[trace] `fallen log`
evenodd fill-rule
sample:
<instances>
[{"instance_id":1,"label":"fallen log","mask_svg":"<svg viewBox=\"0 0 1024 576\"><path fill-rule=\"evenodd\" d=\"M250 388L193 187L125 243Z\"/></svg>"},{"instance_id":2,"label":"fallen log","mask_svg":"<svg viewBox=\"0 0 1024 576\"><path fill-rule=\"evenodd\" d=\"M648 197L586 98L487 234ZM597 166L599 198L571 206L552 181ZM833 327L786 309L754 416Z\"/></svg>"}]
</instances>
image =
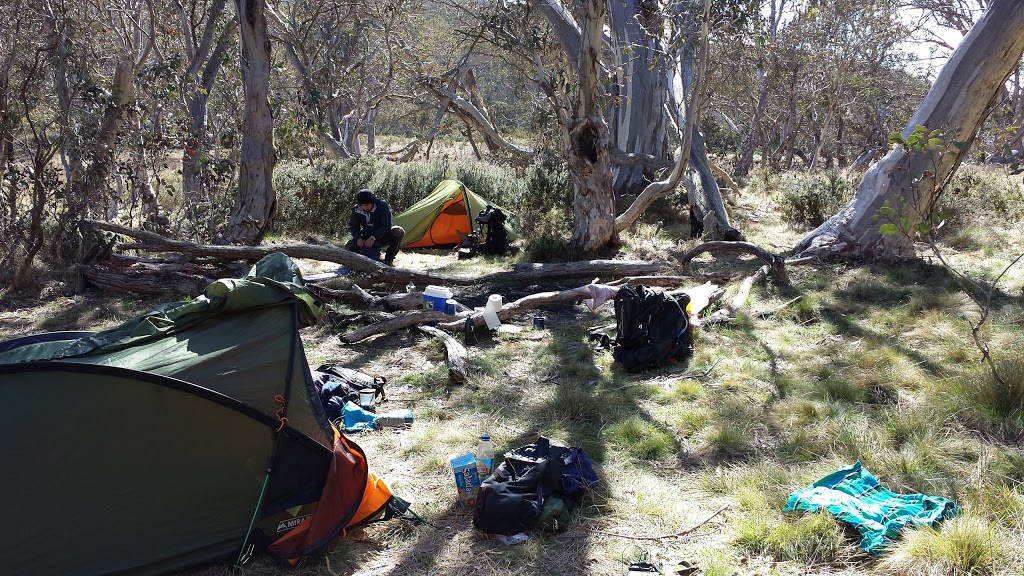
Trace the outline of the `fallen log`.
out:
<instances>
[{"instance_id":1,"label":"fallen log","mask_svg":"<svg viewBox=\"0 0 1024 576\"><path fill-rule=\"evenodd\" d=\"M176 252L191 256L211 256L234 260L256 260L275 252L282 252L292 257L334 262L347 266L352 269L371 273L387 266L341 247L330 245L317 245L301 243L275 245L271 244L259 246L197 244L168 238L155 233L95 220L87 220L83 222L94 228L133 238L144 242L131 247L151 252Z\"/></svg>"},{"instance_id":2,"label":"fallen log","mask_svg":"<svg viewBox=\"0 0 1024 576\"><path fill-rule=\"evenodd\" d=\"M451 331L461 331L465 329L467 317L475 328L486 326L482 313L468 310L453 315L449 315L439 311L425 311L413 312L397 316L392 320L370 325L340 336L341 340L346 343L353 343L369 337L424 323L437 322L439 327ZM596 294L592 291L603 286L591 284L582 287L556 292L544 292L526 296L503 306L497 315L502 322L506 322L516 315L544 305L579 301L593 298ZM603 287L614 291L618 288Z\"/></svg>"},{"instance_id":3,"label":"fallen log","mask_svg":"<svg viewBox=\"0 0 1024 576\"><path fill-rule=\"evenodd\" d=\"M766 278L769 274L770 266L767 264L758 269L754 274L746 278L741 284L732 300L728 305L702 320L703 325L719 324L728 323L734 320L735 313L743 308L746 303L753 284Z\"/></svg>"},{"instance_id":4,"label":"fallen log","mask_svg":"<svg viewBox=\"0 0 1024 576\"><path fill-rule=\"evenodd\" d=\"M592 290L596 288L606 288L613 291L611 295L618 289L594 284L556 292L543 292L526 296L503 306L497 313L498 319L504 323L517 314L546 305L560 303L581 301L594 298L595 294ZM467 315L475 329L486 325L483 314L475 311L459 314L460 320L440 323L440 327L449 330L465 330ZM595 308L599 306L606 300L602 300Z\"/></svg>"},{"instance_id":5,"label":"fallen log","mask_svg":"<svg viewBox=\"0 0 1024 576\"><path fill-rule=\"evenodd\" d=\"M453 337L447 333L437 328L429 326L419 326L419 330L428 335L436 337L441 339L445 346L449 377L454 383L460 384L465 382L467 377L468 357L468 353L465 347Z\"/></svg>"},{"instance_id":6,"label":"fallen log","mask_svg":"<svg viewBox=\"0 0 1024 576\"><path fill-rule=\"evenodd\" d=\"M595 260L561 263L518 263L513 270L472 277L454 276L390 267L344 248L330 244L320 245L300 243L270 244L258 246L206 245L170 239L148 231L135 229L97 220L86 220L86 224L95 228L143 241L143 244L131 244L134 248L151 252L174 252L193 257L214 257L229 260L256 260L274 252L281 252L291 257L338 263L357 271L369 274L366 282L370 284L404 284L410 281L420 284L464 286L486 283L505 283L511 281L557 280L580 277L616 277L657 273L671 265L667 262L626 261L622 260Z\"/></svg>"},{"instance_id":7,"label":"fallen log","mask_svg":"<svg viewBox=\"0 0 1024 576\"><path fill-rule=\"evenodd\" d=\"M697 274L686 276L631 276L604 283L609 286L629 286L634 287L640 285L668 288L675 287L694 280L703 280L714 283L727 283L732 279L732 275L725 273L714 273L710 274Z\"/></svg>"},{"instance_id":8,"label":"fallen log","mask_svg":"<svg viewBox=\"0 0 1024 576\"><path fill-rule=\"evenodd\" d=\"M753 243L745 242L721 241L710 241L699 244L681 256L679 262L684 272L689 273L689 265L693 258L705 252L716 255L722 253L742 252L756 256L768 266L768 272L776 282L782 285L788 284L785 269L785 257L770 252Z\"/></svg>"},{"instance_id":9,"label":"fallen log","mask_svg":"<svg viewBox=\"0 0 1024 576\"><path fill-rule=\"evenodd\" d=\"M201 295L209 284L220 278L233 278L244 272L237 267L227 267L204 264L168 262L151 259L138 259L122 255L112 254L105 261L80 266L82 276L87 285L108 293L135 294L164 294L168 292L189 295Z\"/></svg>"},{"instance_id":10,"label":"fallen log","mask_svg":"<svg viewBox=\"0 0 1024 576\"><path fill-rule=\"evenodd\" d=\"M372 324L342 335L339 337L342 342L351 344L376 335L387 333L423 323L434 323L449 320L454 317L439 311L428 311L424 310L395 316L394 318L385 321ZM469 316L470 312L465 312L461 314Z\"/></svg>"}]
</instances>

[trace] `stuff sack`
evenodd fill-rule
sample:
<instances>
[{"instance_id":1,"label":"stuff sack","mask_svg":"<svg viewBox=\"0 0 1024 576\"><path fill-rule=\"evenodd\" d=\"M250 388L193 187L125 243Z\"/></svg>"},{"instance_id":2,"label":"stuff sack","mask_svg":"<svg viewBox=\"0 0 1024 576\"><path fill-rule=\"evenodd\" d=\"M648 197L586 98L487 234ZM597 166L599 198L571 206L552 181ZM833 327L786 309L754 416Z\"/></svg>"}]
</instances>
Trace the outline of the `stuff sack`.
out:
<instances>
[{"instance_id":1,"label":"stuff sack","mask_svg":"<svg viewBox=\"0 0 1024 576\"><path fill-rule=\"evenodd\" d=\"M477 252L492 255L505 255L510 248L508 233L504 225L508 218L501 209L489 205L477 215L476 221L483 233L483 239L477 248Z\"/></svg>"},{"instance_id":2,"label":"stuff sack","mask_svg":"<svg viewBox=\"0 0 1024 576\"><path fill-rule=\"evenodd\" d=\"M619 289L614 301L617 333L613 348L613 358L631 373L658 367L663 367L681 360L692 354L692 336L685 308L690 302L689 294L681 294L677 299L663 291L645 286L630 287L626 286Z\"/></svg>"},{"instance_id":3,"label":"stuff sack","mask_svg":"<svg viewBox=\"0 0 1024 576\"><path fill-rule=\"evenodd\" d=\"M577 503L584 493L598 481L588 456L581 449L552 445L547 438L541 437L537 443L524 446L505 454L504 460L482 484L478 492L473 521L475 527L487 533L511 535L523 532L536 526L554 530L565 524L568 518L568 506Z\"/></svg>"},{"instance_id":4,"label":"stuff sack","mask_svg":"<svg viewBox=\"0 0 1024 576\"><path fill-rule=\"evenodd\" d=\"M329 420L335 420L341 417L344 405L347 401L359 405L359 391L365 389L374 389L374 405L387 399L384 390L386 379L381 376L374 377L357 370L334 364L326 364L321 366L313 373L314 383L317 387L321 403Z\"/></svg>"}]
</instances>

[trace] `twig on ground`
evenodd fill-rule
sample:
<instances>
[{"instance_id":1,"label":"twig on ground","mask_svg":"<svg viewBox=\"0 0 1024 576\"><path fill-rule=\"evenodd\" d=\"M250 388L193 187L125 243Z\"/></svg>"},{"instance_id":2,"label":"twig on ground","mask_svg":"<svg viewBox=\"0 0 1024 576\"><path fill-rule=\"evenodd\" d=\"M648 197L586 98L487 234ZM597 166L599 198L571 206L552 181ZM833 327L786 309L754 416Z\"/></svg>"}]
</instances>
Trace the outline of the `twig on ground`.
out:
<instances>
[{"instance_id":1,"label":"twig on ground","mask_svg":"<svg viewBox=\"0 0 1024 576\"><path fill-rule=\"evenodd\" d=\"M706 370L702 372L696 371L689 371L685 372L678 377L680 378L703 378L708 376L711 372L720 362L722 358L717 358Z\"/></svg>"},{"instance_id":2,"label":"twig on ground","mask_svg":"<svg viewBox=\"0 0 1024 576\"><path fill-rule=\"evenodd\" d=\"M585 529L591 533L604 535L633 540L661 540L671 538L684 536L696 530L709 522L728 508L728 506L723 506L699 523L683 530L674 533L657 536L637 536L610 532L586 528Z\"/></svg>"},{"instance_id":3,"label":"twig on ground","mask_svg":"<svg viewBox=\"0 0 1024 576\"><path fill-rule=\"evenodd\" d=\"M798 301L803 297L798 296L776 307L770 309L755 313L754 316L760 318L766 318L775 314Z\"/></svg>"}]
</instances>

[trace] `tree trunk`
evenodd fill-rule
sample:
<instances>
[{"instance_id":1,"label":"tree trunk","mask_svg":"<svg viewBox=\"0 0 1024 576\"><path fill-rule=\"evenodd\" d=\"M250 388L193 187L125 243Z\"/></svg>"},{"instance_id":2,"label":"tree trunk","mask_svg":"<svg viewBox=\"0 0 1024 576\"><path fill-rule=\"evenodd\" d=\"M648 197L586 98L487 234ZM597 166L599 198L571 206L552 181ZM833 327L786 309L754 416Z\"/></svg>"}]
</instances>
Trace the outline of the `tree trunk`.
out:
<instances>
[{"instance_id":1,"label":"tree trunk","mask_svg":"<svg viewBox=\"0 0 1024 576\"><path fill-rule=\"evenodd\" d=\"M820 255L844 251L859 255L878 255L901 256L912 254L913 242L909 235L899 234L881 235L880 230L881 221L871 220L886 203L898 212L897 218L906 217L908 221L900 227L905 230L929 217L944 184L959 165L968 150L964 143L972 142L1009 76L1017 67L1024 49L1024 4L1016 0L996 0L963 40L939 74L930 90L903 132L904 139L919 125L949 132L942 143L925 151L906 151L899 147L891 151L865 174L852 200L838 213L798 243L794 250L802 256Z\"/></svg>"},{"instance_id":2,"label":"tree trunk","mask_svg":"<svg viewBox=\"0 0 1024 576\"><path fill-rule=\"evenodd\" d=\"M666 120L663 112L667 103L670 59L665 58L665 49L660 38L653 34L663 28L662 17L643 2L636 0L610 2L608 18L615 59L613 69L617 71L615 104L609 116L613 144L618 150L659 158L668 158L666 127ZM638 195L654 177L653 171L638 165L616 165L614 172L614 190L617 195Z\"/></svg>"},{"instance_id":3,"label":"tree trunk","mask_svg":"<svg viewBox=\"0 0 1024 576\"><path fill-rule=\"evenodd\" d=\"M745 141L743 150L738 160L734 173L736 177L741 178L748 175L753 165L754 152L759 143L760 125L762 119L764 115L767 103L767 85L764 70L760 69L758 71L759 94L758 99Z\"/></svg>"},{"instance_id":4,"label":"tree trunk","mask_svg":"<svg viewBox=\"0 0 1024 576\"><path fill-rule=\"evenodd\" d=\"M574 182L573 212L575 225L571 241L572 246L583 252L593 252L618 242L615 226L615 208L610 147L610 134L598 104L599 66L601 59L602 39L605 17L605 0L587 0L579 67L580 74L579 107L567 126L570 143L568 154L568 166Z\"/></svg>"},{"instance_id":5,"label":"tree trunk","mask_svg":"<svg viewBox=\"0 0 1024 576\"><path fill-rule=\"evenodd\" d=\"M690 155L690 166L697 174L693 187L688 189L688 198L695 218L702 222L706 222L708 217L714 218L715 222L712 227L704 226L705 240L743 240L742 234L731 225L722 197L721 192L710 166L703 137L694 125Z\"/></svg>"},{"instance_id":6,"label":"tree trunk","mask_svg":"<svg viewBox=\"0 0 1024 576\"><path fill-rule=\"evenodd\" d=\"M705 240L742 240L742 234L731 226L718 184L711 170L704 139L699 130L699 119L694 119L691 124L686 123L685 116L678 119L678 126L688 126L692 132L689 159L690 168L696 172L697 178L685 181L690 207L696 220L703 223L710 217L714 219L710 226L704 226L702 232L707 234ZM686 95L693 92L695 57L697 53L695 46L696 42L688 41L683 48L679 68L679 76L675 86L676 98L682 102ZM695 101L701 94L691 94L691 99ZM696 230L691 230L691 235L696 236Z\"/></svg>"},{"instance_id":7,"label":"tree trunk","mask_svg":"<svg viewBox=\"0 0 1024 576\"><path fill-rule=\"evenodd\" d=\"M223 238L228 243L256 244L272 228L277 207L272 178L276 157L273 141L273 121L269 98L269 81L271 57L271 47L266 25L265 0L235 0L238 11L241 43L241 64L245 99L241 131L242 135L238 190Z\"/></svg>"},{"instance_id":8,"label":"tree trunk","mask_svg":"<svg viewBox=\"0 0 1024 576\"><path fill-rule=\"evenodd\" d=\"M93 158L76 187L78 207L81 207L80 215L87 215L99 207L101 200L98 196L101 190L105 188L114 165L117 140L127 115L129 106L135 103L133 62L128 58L123 56L117 63L113 79L112 92L97 138L91 144Z\"/></svg>"},{"instance_id":9,"label":"tree trunk","mask_svg":"<svg viewBox=\"0 0 1024 576\"><path fill-rule=\"evenodd\" d=\"M224 0L216 0L210 7L203 36L197 44L190 40L189 15L182 9L181 20L181 28L187 41L185 48L190 57L189 67L186 72L187 82L192 88L188 97L187 108L191 121L186 137L186 143L182 155L182 190L187 201L193 205L202 200L203 187L201 166L203 157L211 144L207 135L208 109L208 98L226 53L230 39L227 26L214 40L216 27L224 10Z\"/></svg>"}]
</instances>

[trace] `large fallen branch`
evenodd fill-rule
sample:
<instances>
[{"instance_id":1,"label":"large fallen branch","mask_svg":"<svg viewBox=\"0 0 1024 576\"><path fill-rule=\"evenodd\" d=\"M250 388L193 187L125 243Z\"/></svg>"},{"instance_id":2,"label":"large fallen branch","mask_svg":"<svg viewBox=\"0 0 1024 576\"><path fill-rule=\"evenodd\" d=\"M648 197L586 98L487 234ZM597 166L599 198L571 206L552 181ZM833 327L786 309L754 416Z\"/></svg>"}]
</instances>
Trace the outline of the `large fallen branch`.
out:
<instances>
[{"instance_id":1,"label":"large fallen branch","mask_svg":"<svg viewBox=\"0 0 1024 576\"><path fill-rule=\"evenodd\" d=\"M594 260L554 264L518 263L512 271L499 272L481 276L466 277L437 274L387 266L341 247L329 244L319 245L301 243L269 244L258 246L206 245L170 239L151 232L100 221L90 220L85 223L95 228L143 241L132 248L153 252L175 252L194 257L214 257L229 260L256 260L274 252L282 252L291 257L338 263L360 272L369 273L367 283L401 285L410 281L424 285L430 284L464 286L486 283L502 283L513 281L554 280L581 277L616 277L657 273L670 265L666 262L656 262L613 260Z\"/></svg>"},{"instance_id":2,"label":"large fallen branch","mask_svg":"<svg viewBox=\"0 0 1024 576\"><path fill-rule=\"evenodd\" d=\"M104 292L130 294L161 294L171 291L182 294L201 294L210 283L220 278L237 277L240 271L231 267L186 262L182 263L135 258L112 254L105 261L79 267L86 283Z\"/></svg>"},{"instance_id":3,"label":"large fallen branch","mask_svg":"<svg viewBox=\"0 0 1024 576\"><path fill-rule=\"evenodd\" d=\"M465 330L466 320L468 317L474 328L480 328L486 325L482 313L474 311L465 311L451 316L439 311L418 311L397 316L391 320L370 325L345 334L340 337L343 342L352 343L377 335L424 323L439 323L438 327L451 331ZM504 305L497 315L500 321L505 322L516 315L545 305L579 301L594 298L596 288L602 287L594 284L557 292L545 292L529 295ZM614 295L617 288L604 286Z\"/></svg>"},{"instance_id":4,"label":"large fallen branch","mask_svg":"<svg viewBox=\"0 0 1024 576\"><path fill-rule=\"evenodd\" d=\"M374 336L395 331L424 323L436 323L453 318L441 311L431 311L413 312L397 315L392 319L368 325L340 336L341 342L352 343ZM468 315L469 311L461 314Z\"/></svg>"},{"instance_id":5,"label":"large fallen branch","mask_svg":"<svg viewBox=\"0 0 1024 576\"><path fill-rule=\"evenodd\" d=\"M497 313L498 319L504 323L514 316L539 307L551 304L573 302L594 298L595 294L594 290L604 288L611 292L612 297L618 288L591 284L577 288L555 292L543 292L526 296L503 306ZM460 314L460 320L441 323L440 327L449 330L464 330L467 323L465 319L468 315L475 330L486 325L482 313L473 311ZM595 308L602 304L606 300L602 300Z\"/></svg>"},{"instance_id":6,"label":"large fallen branch","mask_svg":"<svg viewBox=\"0 0 1024 576\"><path fill-rule=\"evenodd\" d=\"M770 252L752 243L746 242L712 241L700 244L688 251L680 257L680 264L685 272L689 272L689 265L693 258L705 252L716 255L723 253L741 252L753 255L764 261L768 268L768 272L776 282L783 285L788 284L785 269L785 257Z\"/></svg>"},{"instance_id":7,"label":"large fallen branch","mask_svg":"<svg viewBox=\"0 0 1024 576\"><path fill-rule=\"evenodd\" d=\"M742 283L731 301L728 305L702 320L703 325L727 323L732 321L736 313L745 306L751 289L754 283L761 281L769 275L770 266L766 264L758 269L754 274L746 278Z\"/></svg>"}]
</instances>

